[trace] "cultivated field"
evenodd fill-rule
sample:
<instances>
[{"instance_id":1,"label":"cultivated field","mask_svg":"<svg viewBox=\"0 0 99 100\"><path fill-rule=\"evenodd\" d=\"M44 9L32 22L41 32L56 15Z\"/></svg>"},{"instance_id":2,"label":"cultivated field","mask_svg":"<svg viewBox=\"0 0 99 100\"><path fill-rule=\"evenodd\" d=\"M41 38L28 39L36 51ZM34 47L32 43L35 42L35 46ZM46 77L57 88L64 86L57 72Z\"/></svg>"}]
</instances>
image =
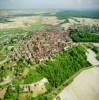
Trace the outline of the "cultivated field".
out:
<instances>
[{"instance_id":1,"label":"cultivated field","mask_svg":"<svg viewBox=\"0 0 99 100\"><path fill-rule=\"evenodd\" d=\"M84 25L82 26L87 25L91 26L94 25L99 26L99 19L85 18L71 17L72 18L68 18L68 22L63 24L62 23L62 27L64 27L66 31L69 27L76 27L76 25Z\"/></svg>"},{"instance_id":2,"label":"cultivated field","mask_svg":"<svg viewBox=\"0 0 99 100\"><path fill-rule=\"evenodd\" d=\"M39 23L51 25L57 25L64 21L65 20L60 20L55 16L27 16L25 17L16 17L10 18L11 22L4 23L0 23L0 29L14 28L21 28L19 27L24 28L25 28L31 25L32 24L34 24L38 22Z\"/></svg>"},{"instance_id":3,"label":"cultivated field","mask_svg":"<svg viewBox=\"0 0 99 100\"><path fill-rule=\"evenodd\" d=\"M89 69L82 72L80 73L82 74L78 75L70 85L63 89L63 91L59 94L60 100L98 100L99 98L99 90L98 86L99 80L99 69L98 67L94 67L94 68ZM56 100L55 98L54 100Z\"/></svg>"}]
</instances>

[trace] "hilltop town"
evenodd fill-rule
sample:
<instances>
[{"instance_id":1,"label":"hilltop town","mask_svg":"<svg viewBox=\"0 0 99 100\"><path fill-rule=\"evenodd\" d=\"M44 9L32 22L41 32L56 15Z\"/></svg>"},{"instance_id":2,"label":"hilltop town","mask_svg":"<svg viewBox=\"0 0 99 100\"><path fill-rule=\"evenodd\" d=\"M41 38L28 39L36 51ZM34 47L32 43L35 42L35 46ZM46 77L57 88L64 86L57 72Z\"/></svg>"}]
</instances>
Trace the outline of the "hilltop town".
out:
<instances>
[{"instance_id":1,"label":"hilltop town","mask_svg":"<svg viewBox=\"0 0 99 100\"><path fill-rule=\"evenodd\" d=\"M88 15L85 11L85 15L81 16L77 10L76 14L76 18L74 12L72 12L72 15L67 15L67 11L54 10L46 12L37 12L34 10L29 11L25 14L26 10L20 13L16 13L12 9L11 13L9 9L9 11L0 15L0 72L0 100L70 100L73 98L78 98L74 100L78 100L92 100L98 100L99 96L99 90L98 86L99 80L98 81L99 75L99 67L98 69L99 63L99 20L98 15L96 16ZM94 93L93 88L95 91Z\"/></svg>"}]
</instances>

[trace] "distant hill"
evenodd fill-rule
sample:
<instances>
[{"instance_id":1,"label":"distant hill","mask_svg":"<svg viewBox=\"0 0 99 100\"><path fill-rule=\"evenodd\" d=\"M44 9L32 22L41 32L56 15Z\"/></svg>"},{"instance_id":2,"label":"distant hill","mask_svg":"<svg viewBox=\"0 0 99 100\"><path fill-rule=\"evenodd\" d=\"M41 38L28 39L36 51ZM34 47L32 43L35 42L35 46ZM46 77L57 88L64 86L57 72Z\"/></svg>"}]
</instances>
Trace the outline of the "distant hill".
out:
<instances>
[{"instance_id":1,"label":"distant hill","mask_svg":"<svg viewBox=\"0 0 99 100\"><path fill-rule=\"evenodd\" d=\"M63 19L67 17L80 17L93 18L99 18L99 10L90 10L84 11L86 10L82 11L71 11L67 10L69 11L65 10L63 11L58 12L54 15L61 19Z\"/></svg>"}]
</instances>

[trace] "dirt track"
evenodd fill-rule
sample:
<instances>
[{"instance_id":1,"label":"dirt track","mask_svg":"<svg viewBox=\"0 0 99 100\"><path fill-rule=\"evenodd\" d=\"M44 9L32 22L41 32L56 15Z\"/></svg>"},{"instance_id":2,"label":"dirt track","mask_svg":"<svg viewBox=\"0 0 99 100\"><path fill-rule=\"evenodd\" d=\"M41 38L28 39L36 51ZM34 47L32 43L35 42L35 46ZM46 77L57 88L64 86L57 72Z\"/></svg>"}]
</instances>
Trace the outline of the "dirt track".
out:
<instances>
[{"instance_id":1,"label":"dirt track","mask_svg":"<svg viewBox=\"0 0 99 100\"><path fill-rule=\"evenodd\" d=\"M96 55L95 52L90 49L87 49L87 54L86 52L88 62L94 66L95 65L99 65L99 61L96 59Z\"/></svg>"}]
</instances>

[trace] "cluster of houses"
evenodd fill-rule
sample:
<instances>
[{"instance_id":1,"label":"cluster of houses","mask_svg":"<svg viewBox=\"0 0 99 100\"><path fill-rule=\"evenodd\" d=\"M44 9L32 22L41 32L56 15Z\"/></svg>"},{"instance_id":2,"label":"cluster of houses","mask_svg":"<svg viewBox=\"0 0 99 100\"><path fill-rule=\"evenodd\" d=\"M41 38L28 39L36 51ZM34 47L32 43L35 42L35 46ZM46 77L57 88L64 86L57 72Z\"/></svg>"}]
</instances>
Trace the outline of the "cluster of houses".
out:
<instances>
[{"instance_id":1,"label":"cluster of houses","mask_svg":"<svg viewBox=\"0 0 99 100\"><path fill-rule=\"evenodd\" d=\"M60 51L65 47L69 45L71 45L70 39L68 35L69 33L63 30L45 30L47 31L38 32L32 36L30 40L25 40L17 50L16 48L12 54L13 61L14 60L18 60L22 57L24 57L26 59L32 59L32 58L36 60L41 61L45 58L47 57L49 58L55 54L56 53Z\"/></svg>"}]
</instances>

